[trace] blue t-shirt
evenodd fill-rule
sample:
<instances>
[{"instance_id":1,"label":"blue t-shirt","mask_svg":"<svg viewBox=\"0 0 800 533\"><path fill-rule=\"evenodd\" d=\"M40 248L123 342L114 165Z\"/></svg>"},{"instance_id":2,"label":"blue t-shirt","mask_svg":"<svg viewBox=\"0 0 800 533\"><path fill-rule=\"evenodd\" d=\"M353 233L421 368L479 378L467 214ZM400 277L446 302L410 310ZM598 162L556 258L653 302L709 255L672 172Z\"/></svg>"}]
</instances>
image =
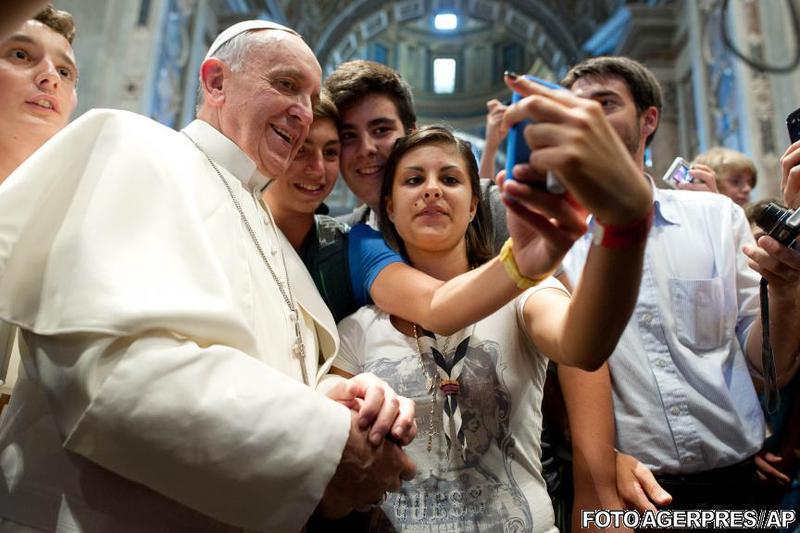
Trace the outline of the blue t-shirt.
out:
<instances>
[{"instance_id":1,"label":"blue t-shirt","mask_svg":"<svg viewBox=\"0 0 800 533\"><path fill-rule=\"evenodd\" d=\"M348 258L351 283L355 298L360 307L372 303L370 296L370 289L377 275L387 266L393 263L403 262L402 257L386 243L380 233L367 225L360 223L352 227L349 233Z\"/></svg>"}]
</instances>

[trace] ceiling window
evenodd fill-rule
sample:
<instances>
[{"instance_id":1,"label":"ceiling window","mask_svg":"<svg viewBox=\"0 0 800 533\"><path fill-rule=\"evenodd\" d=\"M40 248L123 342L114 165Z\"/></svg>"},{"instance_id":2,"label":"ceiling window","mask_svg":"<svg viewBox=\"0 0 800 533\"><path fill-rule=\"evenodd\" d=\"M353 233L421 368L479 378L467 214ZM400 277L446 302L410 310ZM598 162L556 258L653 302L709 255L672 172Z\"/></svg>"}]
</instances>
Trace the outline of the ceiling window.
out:
<instances>
[{"instance_id":1,"label":"ceiling window","mask_svg":"<svg viewBox=\"0 0 800 533\"><path fill-rule=\"evenodd\" d=\"M456 76L456 58L443 57L434 59L433 65L434 83L434 92L437 94L449 94L454 93Z\"/></svg>"},{"instance_id":2,"label":"ceiling window","mask_svg":"<svg viewBox=\"0 0 800 533\"><path fill-rule=\"evenodd\" d=\"M440 13L434 16L434 27L438 30L442 30L446 31L453 30L457 29L458 25L458 18L456 14L452 13Z\"/></svg>"}]
</instances>

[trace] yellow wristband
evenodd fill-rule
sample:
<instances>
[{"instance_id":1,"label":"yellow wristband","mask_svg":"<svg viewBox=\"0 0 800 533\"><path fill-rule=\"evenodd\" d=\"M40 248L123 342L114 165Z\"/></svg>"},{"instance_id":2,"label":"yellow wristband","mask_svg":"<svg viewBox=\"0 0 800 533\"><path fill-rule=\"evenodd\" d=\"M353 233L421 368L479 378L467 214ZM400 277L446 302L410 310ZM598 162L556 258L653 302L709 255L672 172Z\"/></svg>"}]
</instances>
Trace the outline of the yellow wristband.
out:
<instances>
[{"instance_id":1,"label":"yellow wristband","mask_svg":"<svg viewBox=\"0 0 800 533\"><path fill-rule=\"evenodd\" d=\"M513 243L510 237L504 244L499 255L499 259L502 263L508 275L518 288L523 289L527 289L536 286L544 280L552 275L555 270L543 273L539 276L532 278L525 276L520 272L513 254Z\"/></svg>"}]
</instances>

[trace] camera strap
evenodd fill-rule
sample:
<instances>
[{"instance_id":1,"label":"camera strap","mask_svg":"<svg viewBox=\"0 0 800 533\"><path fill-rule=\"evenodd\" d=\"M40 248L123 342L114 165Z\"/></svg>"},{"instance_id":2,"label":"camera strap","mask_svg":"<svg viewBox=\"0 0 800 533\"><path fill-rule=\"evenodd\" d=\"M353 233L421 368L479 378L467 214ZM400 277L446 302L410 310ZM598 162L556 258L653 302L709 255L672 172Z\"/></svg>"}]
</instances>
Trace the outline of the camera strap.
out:
<instances>
[{"instance_id":1,"label":"camera strap","mask_svg":"<svg viewBox=\"0 0 800 533\"><path fill-rule=\"evenodd\" d=\"M770 328L768 294L768 280L762 277L760 283L760 299L762 330L762 367L764 379L764 408L768 414L774 414L780 407L780 395L777 385L777 375L775 361L770 338Z\"/></svg>"}]
</instances>

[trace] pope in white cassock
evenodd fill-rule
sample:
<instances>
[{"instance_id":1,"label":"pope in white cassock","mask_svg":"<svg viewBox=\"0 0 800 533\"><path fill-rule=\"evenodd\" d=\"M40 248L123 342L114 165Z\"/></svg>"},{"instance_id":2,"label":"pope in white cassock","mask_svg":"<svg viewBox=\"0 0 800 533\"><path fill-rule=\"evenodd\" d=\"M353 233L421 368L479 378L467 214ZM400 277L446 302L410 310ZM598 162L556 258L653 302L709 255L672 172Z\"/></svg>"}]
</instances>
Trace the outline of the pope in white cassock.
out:
<instances>
[{"instance_id":1,"label":"pope in white cassock","mask_svg":"<svg viewBox=\"0 0 800 533\"><path fill-rule=\"evenodd\" d=\"M201 68L203 99L196 119L180 133L129 112L92 110L63 130L8 178L0 192L0 317L21 327L23 369L0 427L0 531L35 529L62 531L178 531L237 528L286 532L299 530L316 507L333 517L375 499L413 473L413 466L396 444L376 440L374 432L389 430L404 443L413 438L413 407L370 376L329 387L333 401L314 389L329 367L339 344L335 325L305 268L259 199L267 177L281 176L309 131L312 103L319 91L321 70L310 49L293 30L262 21L252 21L231 27L216 40ZM365 407L357 413L342 404ZM357 471L353 464L374 464Z\"/></svg>"}]
</instances>

